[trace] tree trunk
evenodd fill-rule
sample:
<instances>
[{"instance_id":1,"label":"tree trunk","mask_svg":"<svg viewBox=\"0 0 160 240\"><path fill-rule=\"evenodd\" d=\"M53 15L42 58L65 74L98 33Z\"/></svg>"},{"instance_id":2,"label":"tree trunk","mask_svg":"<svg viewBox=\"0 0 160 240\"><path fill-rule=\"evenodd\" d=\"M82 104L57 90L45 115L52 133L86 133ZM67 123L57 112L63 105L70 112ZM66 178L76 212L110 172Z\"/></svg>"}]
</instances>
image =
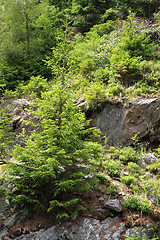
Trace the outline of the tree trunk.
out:
<instances>
[{"instance_id":1,"label":"tree trunk","mask_svg":"<svg viewBox=\"0 0 160 240\"><path fill-rule=\"evenodd\" d=\"M59 8L59 0L57 0L57 8Z\"/></svg>"},{"instance_id":2,"label":"tree trunk","mask_svg":"<svg viewBox=\"0 0 160 240\"><path fill-rule=\"evenodd\" d=\"M29 19L27 10L28 10L26 6L26 33L27 47L27 59L31 58L30 57L30 44L29 29Z\"/></svg>"}]
</instances>

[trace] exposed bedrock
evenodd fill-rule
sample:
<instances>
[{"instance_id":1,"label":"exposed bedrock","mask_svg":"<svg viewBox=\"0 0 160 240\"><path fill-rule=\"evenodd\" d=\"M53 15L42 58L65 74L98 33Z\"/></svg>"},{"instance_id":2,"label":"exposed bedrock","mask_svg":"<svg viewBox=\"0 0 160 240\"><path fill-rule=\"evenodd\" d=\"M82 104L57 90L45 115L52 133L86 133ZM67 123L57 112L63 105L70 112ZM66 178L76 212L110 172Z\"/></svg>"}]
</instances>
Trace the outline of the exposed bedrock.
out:
<instances>
[{"instance_id":1,"label":"exposed bedrock","mask_svg":"<svg viewBox=\"0 0 160 240\"><path fill-rule=\"evenodd\" d=\"M97 109L91 114L90 110L86 111L86 115L90 115L91 120L91 126L95 126L99 128L107 140L107 144L112 145L131 145L133 142L132 138L137 135L136 140L141 142L145 142L145 144L160 144L160 98L156 98L144 99L134 99L124 105L125 104L107 102ZM32 105L28 100L24 99L19 99L12 102L12 104L8 103L4 103L4 107L9 105L11 106L10 113L12 121L12 125L15 132L17 134L21 132L22 128L25 128L26 132L28 133L33 130L32 126L24 120L28 120L31 118L33 122L39 122L39 119L33 116L27 109L34 109Z\"/></svg>"},{"instance_id":2,"label":"exposed bedrock","mask_svg":"<svg viewBox=\"0 0 160 240\"><path fill-rule=\"evenodd\" d=\"M160 144L160 98L152 98L150 99L135 99L131 101L124 105L117 103L116 104L110 103L106 103L101 111L97 110L91 116L92 122L91 120L91 125L99 128L104 136L106 136L107 140L107 144L112 145L117 145L121 144L126 145L131 145L133 142L132 138L137 135L137 139L142 142L144 141L150 144Z\"/></svg>"}]
</instances>

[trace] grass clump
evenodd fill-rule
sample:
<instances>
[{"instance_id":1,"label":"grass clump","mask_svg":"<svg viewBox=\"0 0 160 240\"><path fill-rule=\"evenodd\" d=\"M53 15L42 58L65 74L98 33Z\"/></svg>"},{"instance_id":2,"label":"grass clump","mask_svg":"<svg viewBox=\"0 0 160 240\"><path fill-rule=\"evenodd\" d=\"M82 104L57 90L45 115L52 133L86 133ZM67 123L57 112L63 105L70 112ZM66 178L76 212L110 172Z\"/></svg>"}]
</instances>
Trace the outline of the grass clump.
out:
<instances>
[{"instance_id":1,"label":"grass clump","mask_svg":"<svg viewBox=\"0 0 160 240\"><path fill-rule=\"evenodd\" d=\"M124 206L129 209L133 210L137 210L139 212L151 213L152 211L152 207L150 203L147 199L139 199L138 197L134 196L128 196L126 200L123 203Z\"/></svg>"},{"instance_id":2,"label":"grass clump","mask_svg":"<svg viewBox=\"0 0 160 240\"><path fill-rule=\"evenodd\" d=\"M120 150L120 152L119 159L124 162L137 162L139 158L139 154L130 146L126 147L125 147Z\"/></svg>"}]
</instances>

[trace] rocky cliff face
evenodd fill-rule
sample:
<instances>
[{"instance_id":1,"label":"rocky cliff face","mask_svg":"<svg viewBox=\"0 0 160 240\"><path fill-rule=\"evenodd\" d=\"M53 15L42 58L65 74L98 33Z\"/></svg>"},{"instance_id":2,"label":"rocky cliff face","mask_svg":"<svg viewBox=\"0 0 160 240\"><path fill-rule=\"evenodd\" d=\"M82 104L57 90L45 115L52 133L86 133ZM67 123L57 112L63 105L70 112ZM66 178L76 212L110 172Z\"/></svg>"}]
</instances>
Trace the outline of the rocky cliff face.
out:
<instances>
[{"instance_id":1,"label":"rocky cliff face","mask_svg":"<svg viewBox=\"0 0 160 240\"><path fill-rule=\"evenodd\" d=\"M10 205L5 199L0 201L0 216L1 220L0 225L0 238L4 240L11 239L29 239L56 239L68 239L72 240L76 239L83 240L83 239L94 240L100 239L117 240L124 239L125 234L126 235L133 237L141 236L137 228L133 229L134 226L140 225L140 217L136 213L134 222L138 225L131 224L130 217L130 212L125 218L125 213L121 199L126 197L126 193L122 187L119 187L121 191L114 196L108 195L104 198L98 199L102 202L98 205L94 206L97 211L101 213L105 213L105 218L96 219L91 215L83 218L78 221L68 222L48 227L44 226L40 223L37 224L34 229L28 227L22 224L26 219L27 215L14 212ZM92 120L91 124L98 127L106 137L108 139L107 143L111 145L120 144L128 145L133 143L132 137L136 135L139 141L147 141L150 143L160 143L160 98L153 98L151 99L135 99L124 105L120 103L106 103L101 110L94 111L91 116ZM32 130L32 126L26 122L22 121L33 117L28 109L33 109L30 102L25 99L20 99L13 102L10 111L10 116L12 120L13 129L17 135L24 127L28 133ZM140 165L145 168L148 164L152 164L155 157L152 153L144 154L139 161ZM152 220L145 218L146 222L142 231L142 233L145 228L144 235L151 227ZM118 183L118 181L112 180L111 184ZM31 119L35 122L40 120L36 118Z\"/></svg>"},{"instance_id":2,"label":"rocky cliff face","mask_svg":"<svg viewBox=\"0 0 160 240\"><path fill-rule=\"evenodd\" d=\"M136 140L142 142L146 142L150 144L160 144L160 98L152 98L150 99L134 99L124 105L120 103L113 103L107 102L100 110L96 110L92 113L90 117L92 120L91 125L99 128L104 136L107 138L107 145L131 145L133 142L132 138L136 135ZM32 127L27 123L22 120L28 120L32 115L27 111L31 104L25 99L18 99L12 103L13 110L12 115L13 127L16 134L20 132L22 128L26 128L26 132L32 131ZM33 122L37 122L39 120L34 117Z\"/></svg>"},{"instance_id":3,"label":"rocky cliff face","mask_svg":"<svg viewBox=\"0 0 160 240\"><path fill-rule=\"evenodd\" d=\"M135 99L131 101L124 105L120 104L106 103L104 107L100 112L96 111L91 115L91 125L97 127L101 130L102 134L106 136L107 140L107 144L112 145L120 145L118 144L129 145L133 143L132 139L136 134L139 141L145 141L151 143L160 143L160 98L152 98L150 99Z\"/></svg>"}]
</instances>

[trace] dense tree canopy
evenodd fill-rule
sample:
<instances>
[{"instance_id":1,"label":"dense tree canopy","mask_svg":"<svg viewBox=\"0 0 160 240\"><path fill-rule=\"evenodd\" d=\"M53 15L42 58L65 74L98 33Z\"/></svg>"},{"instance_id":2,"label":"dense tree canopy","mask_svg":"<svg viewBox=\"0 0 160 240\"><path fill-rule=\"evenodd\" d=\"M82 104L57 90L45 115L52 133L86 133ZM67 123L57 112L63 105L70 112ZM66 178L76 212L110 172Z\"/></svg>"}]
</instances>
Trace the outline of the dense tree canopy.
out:
<instances>
[{"instance_id":1,"label":"dense tree canopy","mask_svg":"<svg viewBox=\"0 0 160 240\"><path fill-rule=\"evenodd\" d=\"M79 0L62 1L58 0L54 1L50 0L37 1L37 0L14 1L8 0L5 1L1 0L0 4L1 20L1 26L0 30L1 38L0 49L1 47L1 61L0 74L1 78L0 81L1 87L6 87L12 89L20 82L29 80L30 76L36 76L40 74L48 78L51 78L51 73L43 61L46 57L51 55L52 49L55 45L56 28L63 25L64 16L68 16L68 22L70 27L74 28L74 33L78 32L84 33L90 29L95 24L108 24L108 28L113 31L116 19L125 19L130 11L134 11L137 16L150 17L152 20L154 13L158 12L159 1L155 0L149 1L151 0L123 1L115 1L97 0L93 1Z\"/></svg>"}]
</instances>

